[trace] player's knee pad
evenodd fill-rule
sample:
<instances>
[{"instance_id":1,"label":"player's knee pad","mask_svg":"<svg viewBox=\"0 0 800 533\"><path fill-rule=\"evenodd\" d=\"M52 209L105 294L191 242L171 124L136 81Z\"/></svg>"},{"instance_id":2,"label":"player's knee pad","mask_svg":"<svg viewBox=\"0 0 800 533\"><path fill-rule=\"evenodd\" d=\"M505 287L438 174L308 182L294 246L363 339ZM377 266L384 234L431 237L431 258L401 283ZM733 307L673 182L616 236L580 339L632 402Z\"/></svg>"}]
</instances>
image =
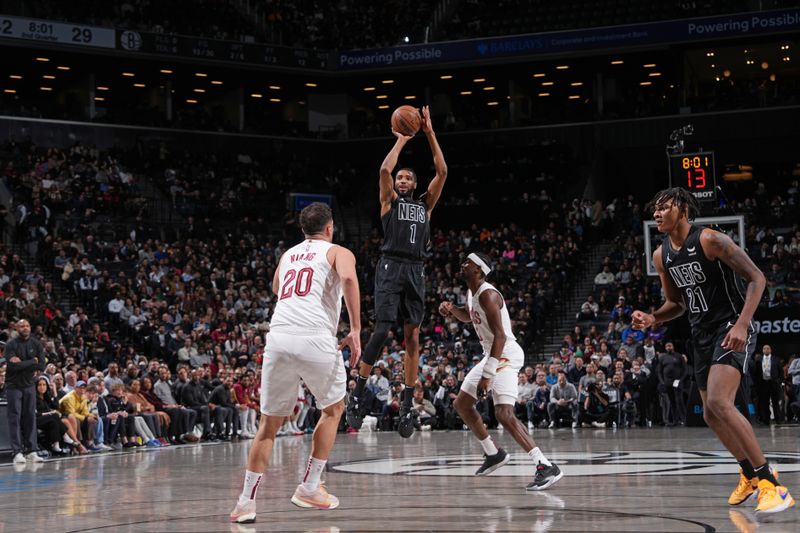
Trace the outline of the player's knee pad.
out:
<instances>
[{"instance_id":1,"label":"player's knee pad","mask_svg":"<svg viewBox=\"0 0 800 533\"><path fill-rule=\"evenodd\" d=\"M361 360L371 366L375 364L380 350L388 336L392 323L381 321L376 323L375 328L367 344L364 349Z\"/></svg>"}]
</instances>

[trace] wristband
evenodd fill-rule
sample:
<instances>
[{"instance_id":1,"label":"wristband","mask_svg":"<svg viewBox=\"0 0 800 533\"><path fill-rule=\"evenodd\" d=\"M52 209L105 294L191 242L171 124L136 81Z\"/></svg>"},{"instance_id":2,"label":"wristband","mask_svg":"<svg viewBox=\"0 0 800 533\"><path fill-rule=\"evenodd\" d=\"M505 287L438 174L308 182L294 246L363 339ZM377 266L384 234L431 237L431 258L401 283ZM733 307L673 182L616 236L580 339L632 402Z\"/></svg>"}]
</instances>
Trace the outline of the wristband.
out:
<instances>
[{"instance_id":1,"label":"wristband","mask_svg":"<svg viewBox=\"0 0 800 533\"><path fill-rule=\"evenodd\" d=\"M495 376L497 368L499 364L499 359L490 356L484 365L482 373L482 378L491 378Z\"/></svg>"}]
</instances>

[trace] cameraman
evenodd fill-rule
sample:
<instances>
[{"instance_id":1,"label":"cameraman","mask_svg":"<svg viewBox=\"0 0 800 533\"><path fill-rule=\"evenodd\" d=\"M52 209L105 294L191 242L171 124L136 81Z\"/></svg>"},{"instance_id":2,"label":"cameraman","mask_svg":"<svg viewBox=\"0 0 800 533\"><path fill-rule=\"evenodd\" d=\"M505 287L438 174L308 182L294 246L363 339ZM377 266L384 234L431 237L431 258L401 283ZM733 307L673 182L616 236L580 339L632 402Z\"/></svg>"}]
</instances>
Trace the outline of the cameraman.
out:
<instances>
[{"instance_id":1,"label":"cameraman","mask_svg":"<svg viewBox=\"0 0 800 533\"><path fill-rule=\"evenodd\" d=\"M584 399L581 420L583 424L591 423L591 425L597 428L605 428L607 423L610 419L611 412L609 408L609 399L602 389L602 385L595 381L588 381L586 388L586 398Z\"/></svg>"}]
</instances>

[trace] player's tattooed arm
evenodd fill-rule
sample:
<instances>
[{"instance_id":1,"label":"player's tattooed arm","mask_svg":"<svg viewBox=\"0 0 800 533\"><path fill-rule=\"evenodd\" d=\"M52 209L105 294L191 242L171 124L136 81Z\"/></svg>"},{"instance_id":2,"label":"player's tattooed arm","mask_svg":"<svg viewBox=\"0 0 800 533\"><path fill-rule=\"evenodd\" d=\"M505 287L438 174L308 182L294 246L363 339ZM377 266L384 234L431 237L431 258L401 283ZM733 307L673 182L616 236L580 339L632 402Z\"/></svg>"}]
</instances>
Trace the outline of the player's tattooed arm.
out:
<instances>
[{"instance_id":1,"label":"player's tattooed arm","mask_svg":"<svg viewBox=\"0 0 800 533\"><path fill-rule=\"evenodd\" d=\"M753 316L758 306L764 291L766 284L765 276L753 262L744 250L740 247L729 237L723 233L709 229L703 229L700 240L701 246L707 258L711 260L719 259L745 280L747 284L745 302L736 325L746 328Z\"/></svg>"}]
</instances>

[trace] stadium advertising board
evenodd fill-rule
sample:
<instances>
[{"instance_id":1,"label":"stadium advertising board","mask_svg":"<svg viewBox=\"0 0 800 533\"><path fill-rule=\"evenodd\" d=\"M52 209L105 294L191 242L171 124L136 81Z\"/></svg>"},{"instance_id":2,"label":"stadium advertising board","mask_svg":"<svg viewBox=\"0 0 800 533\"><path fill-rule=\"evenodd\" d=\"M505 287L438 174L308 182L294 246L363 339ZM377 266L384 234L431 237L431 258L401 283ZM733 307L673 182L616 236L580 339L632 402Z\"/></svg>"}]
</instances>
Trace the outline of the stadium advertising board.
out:
<instances>
[{"instance_id":1,"label":"stadium advertising board","mask_svg":"<svg viewBox=\"0 0 800 533\"><path fill-rule=\"evenodd\" d=\"M774 33L793 32L800 30L800 8L765 12L749 13L628 25L505 37L413 45L390 48L347 51L338 51L337 64L339 70L354 70L461 61L489 60L507 57L518 57L592 49L602 49L694 41Z\"/></svg>"},{"instance_id":2,"label":"stadium advertising board","mask_svg":"<svg viewBox=\"0 0 800 533\"><path fill-rule=\"evenodd\" d=\"M755 314L754 325L758 334L758 352L764 344L769 344L773 347L773 351L786 360L791 353L798 353L800 341L800 310L796 307L780 307L776 308L759 308Z\"/></svg>"}]
</instances>

